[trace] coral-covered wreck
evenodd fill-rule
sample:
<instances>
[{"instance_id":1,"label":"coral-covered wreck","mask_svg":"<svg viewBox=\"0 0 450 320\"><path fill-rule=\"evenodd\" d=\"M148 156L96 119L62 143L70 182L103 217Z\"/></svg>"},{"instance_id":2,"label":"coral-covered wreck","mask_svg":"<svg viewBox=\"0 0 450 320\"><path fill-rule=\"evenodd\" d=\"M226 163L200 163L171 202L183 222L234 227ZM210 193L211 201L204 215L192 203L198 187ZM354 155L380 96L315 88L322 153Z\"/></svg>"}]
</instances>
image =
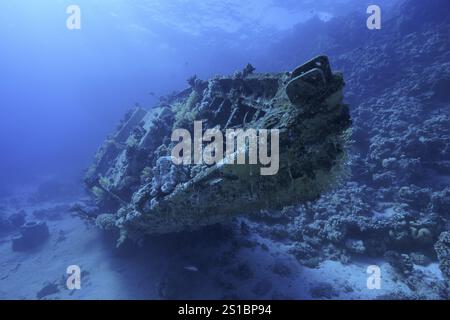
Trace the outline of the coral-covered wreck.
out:
<instances>
[{"instance_id":1,"label":"coral-covered wreck","mask_svg":"<svg viewBox=\"0 0 450 320\"><path fill-rule=\"evenodd\" d=\"M277 209L315 199L342 177L345 170L345 149L351 122L348 108L343 102L343 75L332 72L327 56L320 56L289 72L274 74L257 74L251 65L231 76L219 76L205 82L194 77L189 80L190 88L162 100L160 104L148 111L138 107L127 114L114 135L108 138L99 151L94 163L88 171L84 182L104 213L97 217L97 224L106 229L119 228L121 236L118 243L127 238L138 239L147 234L164 233L188 230L223 221L236 215L253 213L265 209ZM279 170L276 175L255 175L254 165L216 164L175 165L171 160L171 150L175 144L170 140L173 130L183 128L192 131L194 121L202 121L204 130L214 128L223 131L230 128L278 129L280 134Z\"/></svg>"}]
</instances>

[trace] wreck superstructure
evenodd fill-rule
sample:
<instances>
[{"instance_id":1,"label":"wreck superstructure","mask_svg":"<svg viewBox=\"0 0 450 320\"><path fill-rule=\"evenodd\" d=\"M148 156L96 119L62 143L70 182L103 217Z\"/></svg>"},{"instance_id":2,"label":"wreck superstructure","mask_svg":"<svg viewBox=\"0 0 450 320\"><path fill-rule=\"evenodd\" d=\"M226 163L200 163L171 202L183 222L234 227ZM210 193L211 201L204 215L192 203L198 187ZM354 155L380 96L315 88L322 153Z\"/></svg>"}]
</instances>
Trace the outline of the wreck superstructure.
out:
<instances>
[{"instance_id":1,"label":"wreck superstructure","mask_svg":"<svg viewBox=\"0 0 450 320\"><path fill-rule=\"evenodd\" d=\"M147 234L167 233L193 229L223 221L240 214L249 214L265 209L280 209L285 206L298 204L317 198L340 178L345 170L345 149L348 131L351 123L348 107L343 102L344 77L339 73L332 73L327 56L319 56L289 72L274 74L254 73L254 68L249 65L242 71L230 76L218 76L208 81L199 80L195 77L189 79L190 88L167 98L151 110L138 107L127 114L114 135L108 138L98 152L94 163L88 171L85 180L87 187L105 213L97 217L97 223L104 228L118 228L121 232L121 241L127 237L137 239ZM202 121L203 130L215 128L222 131L233 128L276 129L280 131L279 170L275 175L259 175L260 165L223 163L213 164L175 165L171 159L171 151L174 145L170 138L173 130L181 128L193 131L194 121Z\"/></svg>"}]
</instances>

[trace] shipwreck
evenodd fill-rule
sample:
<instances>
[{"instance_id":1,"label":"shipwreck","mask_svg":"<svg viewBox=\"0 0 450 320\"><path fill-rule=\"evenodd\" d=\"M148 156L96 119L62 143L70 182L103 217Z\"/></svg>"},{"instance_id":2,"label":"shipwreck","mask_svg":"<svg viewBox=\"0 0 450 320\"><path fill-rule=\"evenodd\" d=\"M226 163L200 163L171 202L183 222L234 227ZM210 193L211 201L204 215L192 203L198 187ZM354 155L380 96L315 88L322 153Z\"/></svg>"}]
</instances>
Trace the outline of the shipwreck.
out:
<instances>
[{"instance_id":1,"label":"shipwreck","mask_svg":"<svg viewBox=\"0 0 450 320\"><path fill-rule=\"evenodd\" d=\"M348 107L343 101L343 74L332 72L327 56L319 56L298 67L291 72L277 73L256 73L251 65L231 76L218 76L206 81L193 77L189 81L190 88L162 99L158 106L148 110L138 107L128 113L118 127L116 132L108 138L99 150L85 177L85 184L104 214L97 216L97 224L104 229L118 229L120 233L119 243L128 238L138 240L147 235L191 230L224 221L238 215L257 213L261 210L274 210L316 199L340 180L346 173L346 149L351 121ZM230 129L253 129L276 130L279 134L279 168L275 175L259 175L260 163L237 164L232 162L179 164L173 163L171 153L176 143L171 139L172 131L182 128L194 134L194 122L201 122L203 131L213 129L223 132Z\"/></svg>"}]
</instances>

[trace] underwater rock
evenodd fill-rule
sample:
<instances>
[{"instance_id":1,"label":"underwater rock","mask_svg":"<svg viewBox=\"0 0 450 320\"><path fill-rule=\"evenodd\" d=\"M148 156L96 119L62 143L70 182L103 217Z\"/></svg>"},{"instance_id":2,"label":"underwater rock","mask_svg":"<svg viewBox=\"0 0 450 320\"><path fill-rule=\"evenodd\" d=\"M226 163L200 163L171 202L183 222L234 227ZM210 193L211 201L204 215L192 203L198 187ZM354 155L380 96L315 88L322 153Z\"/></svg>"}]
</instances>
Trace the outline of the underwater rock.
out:
<instances>
[{"instance_id":1,"label":"underwater rock","mask_svg":"<svg viewBox=\"0 0 450 320\"><path fill-rule=\"evenodd\" d=\"M44 222L31 221L26 223L22 226L20 230L21 236L12 239L12 247L13 251L25 251L36 247L40 245L46 241L49 236L49 230L47 224Z\"/></svg>"},{"instance_id":2,"label":"underwater rock","mask_svg":"<svg viewBox=\"0 0 450 320\"><path fill-rule=\"evenodd\" d=\"M191 230L227 220L239 214L249 214L271 209L278 210L284 207L315 199L339 181L346 173L346 149L348 138L348 129L351 123L348 106L344 104L342 91L344 82L341 74L332 72L327 57L320 56L295 69L292 73L257 74L251 64L237 76L219 76L204 82L194 77L188 81L191 87L162 101L160 105L148 111L139 107L127 114L114 135L109 137L97 153L95 161L86 174L85 184L103 212L115 212L116 224L121 233L119 244L128 238L137 240L148 234L157 234ZM189 165L175 165L171 156L175 143L170 139L174 129L186 129L191 135L196 133L195 121L201 122L201 135L212 128L223 134L229 130L279 130L279 169L276 175L263 175L258 171L265 169L263 164L236 164L226 161L213 164L198 163Z\"/></svg>"}]
</instances>

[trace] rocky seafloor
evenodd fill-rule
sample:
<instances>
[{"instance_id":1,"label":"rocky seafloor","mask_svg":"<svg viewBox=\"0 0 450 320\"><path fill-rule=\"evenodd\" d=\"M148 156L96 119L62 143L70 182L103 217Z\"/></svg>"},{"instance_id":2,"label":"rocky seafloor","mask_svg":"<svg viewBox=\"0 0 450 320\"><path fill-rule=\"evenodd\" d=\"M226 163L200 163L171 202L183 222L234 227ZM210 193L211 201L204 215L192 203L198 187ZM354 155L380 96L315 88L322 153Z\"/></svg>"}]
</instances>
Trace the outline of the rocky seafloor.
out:
<instances>
[{"instance_id":1,"label":"rocky seafloor","mask_svg":"<svg viewBox=\"0 0 450 320\"><path fill-rule=\"evenodd\" d=\"M346 82L346 101L350 106L353 123L353 145L350 155L351 177L318 200L286 208L279 212L263 212L257 216L236 218L228 223L206 227L199 231L148 237L139 247L130 242L115 250L116 235L98 230L89 219L84 221L72 216L74 211L96 212L96 208L89 198L80 198L79 193L67 196L68 190L64 185L45 185L36 192L3 199L1 204L0 277L0 298L87 299L185 299L215 298L219 299L448 299L450 280L450 93L450 39L448 35L450 19L443 8L448 8L446 1L409 0L387 20L380 32L372 33L351 22L365 17L356 16L337 18L327 23L312 20L281 42L274 59L278 70L289 69L299 61L324 52L328 54L334 67L343 71ZM44 220L50 231L41 244L27 252L13 250L11 239L27 221ZM83 271L82 290L68 291L65 286L65 268L76 263ZM370 264L381 267L381 289L367 289L367 268ZM317 30L317 37L304 45L305 49L297 49L294 39L312 30Z\"/></svg>"}]
</instances>

